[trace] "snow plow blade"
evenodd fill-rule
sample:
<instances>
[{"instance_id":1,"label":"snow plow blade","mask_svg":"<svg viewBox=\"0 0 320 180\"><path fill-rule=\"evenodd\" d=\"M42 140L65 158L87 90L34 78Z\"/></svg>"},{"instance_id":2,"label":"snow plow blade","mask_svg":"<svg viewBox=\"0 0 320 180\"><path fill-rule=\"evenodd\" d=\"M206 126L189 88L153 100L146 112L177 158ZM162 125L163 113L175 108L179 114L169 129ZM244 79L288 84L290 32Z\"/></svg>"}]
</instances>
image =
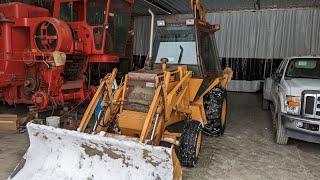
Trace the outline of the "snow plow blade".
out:
<instances>
[{"instance_id":1,"label":"snow plow blade","mask_svg":"<svg viewBox=\"0 0 320 180\"><path fill-rule=\"evenodd\" d=\"M135 139L129 139L124 136L112 135L114 136L92 135L88 134L29 123L27 126L30 140L30 146L20 163L8 179L17 180L42 180L71 179L79 180L112 179L181 179L181 169L173 149L163 147L147 145L139 142Z\"/></svg>"}]
</instances>

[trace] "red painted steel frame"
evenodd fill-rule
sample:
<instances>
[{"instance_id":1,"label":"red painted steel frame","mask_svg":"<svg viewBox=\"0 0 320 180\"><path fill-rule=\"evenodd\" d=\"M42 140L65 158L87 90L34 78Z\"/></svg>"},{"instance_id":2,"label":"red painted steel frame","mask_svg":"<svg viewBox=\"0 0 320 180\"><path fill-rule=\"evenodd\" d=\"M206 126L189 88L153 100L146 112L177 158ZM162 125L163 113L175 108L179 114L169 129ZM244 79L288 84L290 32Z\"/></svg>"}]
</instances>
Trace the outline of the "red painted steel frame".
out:
<instances>
[{"instance_id":1,"label":"red painted steel frame","mask_svg":"<svg viewBox=\"0 0 320 180\"><path fill-rule=\"evenodd\" d=\"M85 74L88 62L105 62L110 63L118 62L120 56L111 54L105 54L104 49L106 38L106 33L102 34L102 48L96 49L94 42L96 38L101 38L94 35L94 28L99 27L87 25L86 20L75 22L65 22L59 19L60 2L74 2L78 0L56 0L54 6L54 11L52 16L47 9L20 3L9 3L0 5L0 99L4 100L9 104L16 104L20 103L33 104L37 105L40 109L44 109L51 105L52 106L61 105L68 101L80 101L91 98L96 88L88 87L86 81ZM63 76L66 70L66 64L55 61L53 54L58 52L63 55L60 57L66 57L66 63L78 63L81 59L82 63L79 71L83 74L75 80L65 80ZM87 0L78 1L83 3L83 17L85 17ZM107 22L110 6L110 0L109 0L106 9L106 20ZM132 4L134 0L123 0ZM101 26L105 31L105 27Z\"/></svg>"}]
</instances>

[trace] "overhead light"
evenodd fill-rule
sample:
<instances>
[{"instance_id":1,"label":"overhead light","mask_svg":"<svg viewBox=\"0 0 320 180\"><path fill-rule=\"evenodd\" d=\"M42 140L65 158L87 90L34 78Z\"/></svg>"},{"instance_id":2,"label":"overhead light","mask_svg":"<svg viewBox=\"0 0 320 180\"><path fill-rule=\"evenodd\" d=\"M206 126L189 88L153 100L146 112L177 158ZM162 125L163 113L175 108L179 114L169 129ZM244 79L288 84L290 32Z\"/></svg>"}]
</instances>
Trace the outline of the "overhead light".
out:
<instances>
[{"instance_id":1,"label":"overhead light","mask_svg":"<svg viewBox=\"0 0 320 180\"><path fill-rule=\"evenodd\" d=\"M165 20L157 20L157 26L161 27L165 26L166 22L165 24Z\"/></svg>"},{"instance_id":2,"label":"overhead light","mask_svg":"<svg viewBox=\"0 0 320 180\"><path fill-rule=\"evenodd\" d=\"M194 19L187 19L186 21L186 25L194 25Z\"/></svg>"}]
</instances>

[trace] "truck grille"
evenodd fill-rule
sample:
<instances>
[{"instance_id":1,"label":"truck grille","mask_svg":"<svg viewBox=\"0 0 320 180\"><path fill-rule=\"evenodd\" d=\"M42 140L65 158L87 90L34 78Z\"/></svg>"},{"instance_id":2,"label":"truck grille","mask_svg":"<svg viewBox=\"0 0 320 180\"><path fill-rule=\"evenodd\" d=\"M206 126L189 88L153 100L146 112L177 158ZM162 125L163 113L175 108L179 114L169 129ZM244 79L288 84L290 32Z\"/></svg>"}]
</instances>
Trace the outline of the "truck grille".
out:
<instances>
[{"instance_id":1,"label":"truck grille","mask_svg":"<svg viewBox=\"0 0 320 180\"><path fill-rule=\"evenodd\" d=\"M320 119L320 92L318 91L305 91L303 94L304 99L303 104L303 115L308 118L311 118Z\"/></svg>"}]
</instances>

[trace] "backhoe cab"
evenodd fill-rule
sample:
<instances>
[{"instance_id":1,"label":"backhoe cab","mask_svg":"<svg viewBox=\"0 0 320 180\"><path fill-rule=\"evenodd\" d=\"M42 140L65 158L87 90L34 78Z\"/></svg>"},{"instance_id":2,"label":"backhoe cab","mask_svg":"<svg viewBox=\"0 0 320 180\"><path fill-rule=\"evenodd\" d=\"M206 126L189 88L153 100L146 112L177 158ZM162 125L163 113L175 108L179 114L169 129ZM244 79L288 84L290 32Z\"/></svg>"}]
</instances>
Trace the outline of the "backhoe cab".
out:
<instances>
[{"instance_id":1,"label":"backhoe cab","mask_svg":"<svg viewBox=\"0 0 320 180\"><path fill-rule=\"evenodd\" d=\"M223 75L223 73L220 65L214 33L220 29L220 25L212 25L202 22L201 20L189 18L181 18L175 19L157 20L156 35L153 44L152 60L156 68L161 64L161 59L167 59L167 63L170 67L174 67L182 65L186 65L193 73L193 77L204 78L210 78L212 79Z\"/></svg>"}]
</instances>

